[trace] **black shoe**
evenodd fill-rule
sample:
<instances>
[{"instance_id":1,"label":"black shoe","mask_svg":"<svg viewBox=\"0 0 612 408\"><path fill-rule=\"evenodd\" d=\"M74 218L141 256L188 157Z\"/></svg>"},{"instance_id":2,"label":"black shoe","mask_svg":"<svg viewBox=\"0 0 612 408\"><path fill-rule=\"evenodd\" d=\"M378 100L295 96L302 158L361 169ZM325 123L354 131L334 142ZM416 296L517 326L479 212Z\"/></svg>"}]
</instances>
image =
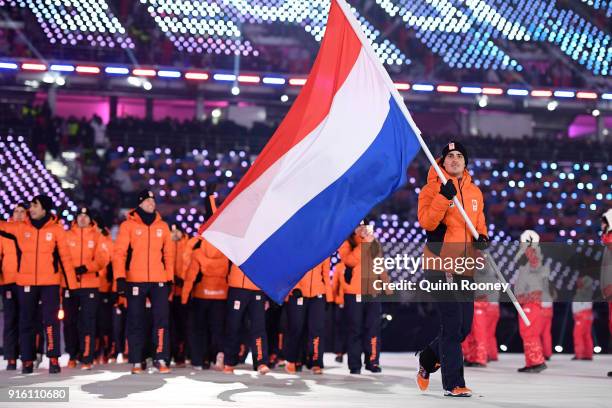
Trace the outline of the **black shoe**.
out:
<instances>
[{"instance_id":1,"label":"black shoe","mask_svg":"<svg viewBox=\"0 0 612 408\"><path fill-rule=\"evenodd\" d=\"M209 362L204 362L202 365L202 369L205 369L206 370L210 369L211 365L211 363Z\"/></svg>"},{"instance_id":2,"label":"black shoe","mask_svg":"<svg viewBox=\"0 0 612 408\"><path fill-rule=\"evenodd\" d=\"M303 370L303 364L296 364L296 372L302 372Z\"/></svg>"},{"instance_id":3,"label":"black shoe","mask_svg":"<svg viewBox=\"0 0 612 408\"><path fill-rule=\"evenodd\" d=\"M342 354L338 354L337 356L336 354L335 360L336 362L341 363L343 362L343 356Z\"/></svg>"},{"instance_id":4,"label":"black shoe","mask_svg":"<svg viewBox=\"0 0 612 408\"><path fill-rule=\"evenodd\" d=\"M609 377L612 377L612 371L611 371L607 373L608 378Z\"/></svg>"},{"instance_id":5,"label":"black shoe","mask_svg":"<svg viewBox=\"0 0 612 408\"><path fill-rule=\"evenodd\" d=\"M361 374L361 370L359 369L351 369L350 372L350 374L360 375Z\"/></svg>"},{"instance_id":6,"label":"black shoe","mask_svg":"<svg viewBox=\"0 0 612 408\"><path fill-rule=\"evenodd\" d=\"M547 367L545 363L543 363L538 365L526 367L521 368L517 370L518 372L529 373L538 373L546 369Z\"/></svg>"},{"instance_id":7,"label":"black shoe","mask_svg":"<svg viewBox=\"0 0 612 408\"><path fill-rule=\"evenodd\" d=\"M9 371L15 371L16 369L16 361L14 360L9 360L7 364L6 370Z\"/></svg>"},{"instance_id":8,"label":"black shoe","mask_svg":"<svg viewBox=\"0 0 612 408\"><path fill-rule=\"evenodd\" d=\"M578 357L574 356L570 359L573 361L574 360L578 360Z\"/></svg>"},{"instance_id":9,"label":"black shoe","mask_svg":"<svg viewBox=\"0 0 612 408\"><path fill-rule=\"evenodd\" d=\"M22 370L22 374L32 374L33 372L33 362L31 361L25 361L27 362L23 362Z\"/></svg>"},{"instance_id":10,"label":"black shoe","mask_svg":"<svg viewBox=\"0 0 612 408\"><path fill-rule=\"evenodd\" d=\"M382 372L382 368L378 365L366 365L366 369L373 373L380 373Z\"/></svg>"},{"instance_id":11,"label":"black shoe","mask_svg":"<svg viewBox=\"0 0 612 408\"><path fill-rule=\"evenodd\" d=\"M50 359L49 368L49 374L57 374L61 372L61 370L58 359L56 358L52 358Z\"/></svg>"},{"instance_id":12,"label":"black shoe","mask_svg":"<svg viewBox=\"0 0 612 408\"><path fill-rule=\"evenodd\" d=\"M550 356L546 356L548 357L545 357L545 361L550 361L551 357Z\"/></svg>"}]
</instances>

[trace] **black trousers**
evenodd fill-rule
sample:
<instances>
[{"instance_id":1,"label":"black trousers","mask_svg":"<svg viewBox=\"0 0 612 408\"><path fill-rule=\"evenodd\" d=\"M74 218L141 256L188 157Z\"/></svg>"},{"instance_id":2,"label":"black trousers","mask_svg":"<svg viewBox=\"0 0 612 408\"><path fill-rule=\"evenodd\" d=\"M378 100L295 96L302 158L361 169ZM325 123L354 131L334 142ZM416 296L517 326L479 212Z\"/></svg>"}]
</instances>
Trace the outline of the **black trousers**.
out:
<instances>
[{"instance_id":1,"label":"black trousers","mask_svg":"<svg viewBox=\"0 0 612 408\"><path fill-rule=\"evenodd\" d=\"M0 296L2 297L3 305L4 322L3 327L3 338L4 360L15 360L18 358L19 330L19 310L17 288L17 284L8 284L0 286Z\"/></svg>"},{"instance_id":2,"label":"black trousers","mask_svg":"<svg viewBox=\"0 0 612 408\"><path fill-rule=\"evenodd\" d=\"M188 310L188 306L181 304L181 300L180 296L174 296L172 301L170 304L170 344L171 358L178 363L184 363L186 356L187 330L187 320L189 315Z\"/></svg>"},{"instance_id":3,"label":"black trousers","mask_svg":"<svg viewBox=\"0 0 612 408\"><path fill-rule=\"evenodd\" d=\"M191 300L192 332L190 336L192 364L196 366L202 366L205 362L214 363L217 353L223 351L223 342L226 307L226 300L204 299L194 298Z\"/></svg>"},{"instance_id":4,"label":"black trousers","mask_svg":"<svg viewBox=\"0 0 612 408\"><path fill-rule=\"evenodd\" d=\"M95 347L95 339L96 321L99 297L99 292L97 288L86 288L82 289L74 289L69 291L63 290L63 300L64 318L63 323L65 348L71 359L75 360L78 359L84 363L89 364L93 362Z\"/></svg>"},{"instance_id":5,"label":"black trousers","mask_svg":"<svg viewBox=\"0 0 612 408\"><path fill-rule=\"evenodd\" d=\"M112 340L110 357L116 358L119 353L125 354L129 352L126 346L127 345L126 336L127 310L124 306L113 305L112 320Z\"/></svg>"},{"instance_id":6,"label":"black trousers","mask_svg":"<svg viewBox=\"0 0 612 408\"><path fill-rule=\"evenodd\" d=\"M378 365L379 361L381 342L380 336L381 330L381 321L382 307L380 302L365 302L361 300L361 296L357 295L345 294L344 299L345 309L344 313L348 323L347 345L348 357L348 365L350 370L357 370L361 369L361 354L365 354L364 361L366 366Z\"/></svg>"},{"instance_id":7,"label":"black trousers","mask_svg":"<svg viewBox=\"0 0 612 408\"><path fill-rule=\"evenodd\" d=\"M343 354L347 352L347 328L344 307L339 307L341 306L335 303L332 310L333 320L333 336L334 334L333 349L334 353Z\"/></svg>"},{"instance_id":8,"label":"black trousers","mask_svg":"<svg viewBox=\"0 0 612 408\"><path fill-rule=\"evenodd\" d=\"M127 334L129 349L129 362L133 364L143 362L146 358L146 347L147 339L152 340L152 357L156 360L163 360L168 361L170 356L169 349L169 287L164 283L149 282L143 283L135 283L129 282L127 294ZM147 328L147 318L146 301L148 297L151 303L152 323L152 333Z\"/></svg>"},{"instance_id":9,"label":"black trousers","mask_svg":"<svg viewBox=\"0 0 612 408\"><path fill-rule=\"evenodd\" d=\"M224 344L224 364L232 366L237 365L239 360L238 356L240 349L241 331L245 318L248 317L250 321L250 333L251 347L254 369L263 364L268 364L268 352L267 348L268 344L265 320L265 303L266 299L263 292L230 287L228 293L228 297L226 309L226 336Z\"/></svg>"},{"instance_id":10,"label":"black trousers","mask_svg":"<svg viewBox=\"0 0 612 408\"><path fill-rule=\"evenodd\" d=\"M465 383L463 365L463 357L461 344L470 332L472 324L474 312L474 306L473 302L435 302L440 316L440 330L438 335L428 346L428 351L423 353L435 356L435 361L441 365L442 382L444 390L451 390L456 387L465 387Z\"/></svg>"},{"instance_id":11,"label":"black trousers","mask_svg":"<svg viewBox=\"0 0 612 408\"><path fill-rule=\"evenodd\" d=\"M104 357L108 358L111 354L111 349L113 333L112 318L113 313L112 294L110 293L105 293L99 292L99 299L97 311L96 326L96 355L99 357Z\"/></svg>"},{"instance_id":12,"label":"black trousers","mask_svg":"<svg viewBox=\"0 0 612 408\"><path fill-rule=\"evenodd\" d=\"M37 314L39 306L42 314L42 323L44 334L46 338L46 353L49 358L56 358L61 355L60 348L60 323L58 317L60 298L60 289L59 285L47 285L45 286L17 286L17 290L19 307L19 342L22 361L32 361L35 359L36 349Z\"/></svg>"},{"instance_id":13,"label":"black trousers","mask_svg":"<svg viewBox=\"0 0 612 408\"><path fill-rule=\"evenodd\" d=\"M306 359L309 366L317 366L323 368L323 361L324 345L323 340L325 328L325 306L326 300L324 296L308 298L291 295L286 304L288 316L288 322L287 345L285 355L288 362L297 363L300 359L300 352L302 348L302 339L306 339Z\"/></svg>"}]
</instances>

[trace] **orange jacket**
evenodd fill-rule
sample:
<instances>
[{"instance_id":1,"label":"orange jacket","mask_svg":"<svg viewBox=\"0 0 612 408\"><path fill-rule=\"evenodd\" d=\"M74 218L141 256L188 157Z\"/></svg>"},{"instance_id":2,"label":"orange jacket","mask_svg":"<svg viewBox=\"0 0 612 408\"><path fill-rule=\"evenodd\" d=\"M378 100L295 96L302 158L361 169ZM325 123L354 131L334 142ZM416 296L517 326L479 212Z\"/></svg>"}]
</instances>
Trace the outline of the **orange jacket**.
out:
<instances>
[{"instance_id":1,"label":"orange jacket","mask_svg":"<svg viewBox=\"0 0 612 408\"><path fill-rule=\"evenodd\" d=\"M101 234L100 238L99 243L101 250L106 252L108 257L109 261L98 273L99 281L99 291L102 293L108 293L113 291L113 281L115 280L110 280L107 278L109 269L112 270L112 262L111 258L114 250L114 244L110 235Z\"/></svg>"},{"instance_id":2,"label":"orange jacket","mask_svg":"<svg viewBox=\"0 0 612 408\"><path fill-rule=\"evenodd\" d=\"M354 235L356 246L353 248L348 240L344 242L338 250L341 260L345 267L342 275L338 277L341 286L340 291L342 294L365 295L378 295L382 292L376 290L373 285L375 280L381 280L384 282L390 282L386 271L379 275L374 274L373 270L362 271L362 248L373 248L363 242L360 236ZM372 265L372 253L363 253L363 265ZM352 277L349 284L346 281L346 268L352 268ZM381 249L375 256L383 256ZM373 242L371 245L377 244ZM388 295L391 292L387 291Z\"/></svg>"},{"instance_id":3,"label":"orange jacket","mask_svg":"<svg viewBox=\"0 0 612 408\"><path fill-rule=\"evenodd\" d=\"M329 276L330 270L330 258L328 258L314 268L307 272L294 288L295 289L300 289L303 297L310 298L325 294L327 302L332 302L334 299Z\"/></svg>"},{"instance_id":4,"label":"orange jacket","mask_svg":"<svg viewBox=\"0 0 612 408\"><path fill-rule=\"evenodd\" d=\"M101 246L101 239L102 235L99 231L97 226L93 224L85 228L81 228L74 222L71 229L66 234L66 238L73 262L75 268L81 265L87 267L87 272L77 277L77 288L99 288L100 284L99 273L110 262L110 256L107 251L103 250Z\"/></svg>"},{"instance_id":5,"label":"orange jacket","mask_svg":"<svg viewBox=\"0 0 612 408\"><path fill-rule=\"evenodd\" d=\"M188 244L188 240L186 236L183 235L181 239L177 241L171 241L174 247L175 257L174 272L174 276L184 280L185 273L188 263L186 265L185 262L184 253ZM175 296L181 296L182 288L175 284L173 290Z\"/></svg>"},{"instance_id":6,"label":"orange jacket","mask_svg":"<svg viewBox=\"0 0 612 408\"><path fill-rule=\"evenodd\" d=\"M18 265L17 258L17 250L15 241L0 236L0 285L15 284Z\"/></svg>"},{"instance_id":7,"label":"orange jacket","mask_svg":"<svg viewBox=\"0 0 612 408\"><path fill-rule=\"evenodd\" d=\"M172 281L174 276L175 248L172 241L169 227L156 212L156 218L151 225L147 227L135 210L128 213L127 218L121 225L114 246L113 265L114 279L125 278L129 282L163 282Z\"/></svg>"},{"instance_id":8,"label":"orange jacket","mask_svg":"<svg viewBox=\"0 0 612 408\"><path fill-rule=\"evenodd\" d=\"M434 259L438 255L443 258L454 257L476 257L473 245L466 245L474 240L472 235L458 209L445 197L440 192L441 182L432 165L428 174L428 181L419 194L418 205L418 220L421 226L426 230L428 243L424 252L426 265L435 265ZM445 177L453 182L457 191L457 196L479 234L487 235L487 231L484 213L484 205L482 192L473 182L469 172L465 170L460 182L456 177L452 177L442 168ZM444 245L431 245L431 243L447 243ZM428 267L427 269L441 269ZM451 269L446 272L455 272Z\"/></svg>"},{"instance_id":9,"label":"orange jacket","mask_svg":"<svg viewBox=\"0 0 612 408\"><path fill-rule=\"evenodd\" d=\"M258 291L260 290L239 268L239 267L232 263L228 279L228 283L230 287L246 289L254 291Z\"/></svg>"},{"instance_id":10,"label":"orange jacket","mask_svg":"<svg viewBox=\"0 0 612 408\"><path fill-rule=\"evenodd\" d=\"M185 275L182 293L182 303L186 303L193 288L193 296L200 299L219 299L223 300L227 299L228 283L228 277L230 262L224 254L213 245L204 239L199 239L193 250L190 264ZM199 272L202 272L202 279L197 285L193 286Z\"/></svg>"},{"instance_id":11,"label":"orange jacket","mask_svg":"<svg viewBox=\"0 0 612 408\"><path fill-rule=\"evenodd\" d=\"M332 281L331 283L334 302L339 305L344 303L344 294L342 288L341 281L344 277L345 265L341 261L334 266L332 273Z\"/></svg>"},{"instance_id":12,"label":"orange jacket","mask_svg":"<svg viewBox=\"0 0 612 408\"><path fill-rule=\"evenodd\" d=\"M73 264L66 239L66 232L54 215L39 229L35 228L30 222L0 222L0 230L15 237L17 244L18 251L21 255L18 259L18 270L16 283L21 286L60 285L63 272L68 280L69 288L74 289L77 285Z\"/></svg>"}]
</instances>

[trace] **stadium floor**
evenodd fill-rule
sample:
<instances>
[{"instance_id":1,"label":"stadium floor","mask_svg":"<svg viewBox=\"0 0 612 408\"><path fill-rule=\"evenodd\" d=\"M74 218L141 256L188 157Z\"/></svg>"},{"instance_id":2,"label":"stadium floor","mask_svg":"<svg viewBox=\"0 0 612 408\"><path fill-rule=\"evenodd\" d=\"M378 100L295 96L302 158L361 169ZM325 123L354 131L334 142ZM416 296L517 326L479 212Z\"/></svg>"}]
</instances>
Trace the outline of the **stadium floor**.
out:
<instances>
[{"instance_id":1,"label":"stadium floor","mask_svg":"<svg viewBox=\"0 0 612 408\"><path fill-rule=\"evenodd\" d=\"M308 372L297 375L289 375L278 369L263 377L243 366L232 375L211 371L194 371L188 368L175 370L169 375L151 374L131 375L126 363L101 366L89 372L64 368L59 376L50 376L45 369L28 377L4 370L5 362L0 363L0 388L20 386L70 387L70 402L50 405L93 408L123 405L127 408L185 406L214 407L365 407L436 407L440 406L485 407L608 407L612 398L612 379L605 374L612 369L612 355L597 355L592 362L570 361L571 355L555 355L549 363L549 369L540 374L520 374L515 371L524 363L522 354L500 354L500 361L492 363L486 368L466 368L466 378L474 393L473 398L454 400L442 396L440 373L433 374L429 390L424 393L419 392L414 381L416 361L412 353L382 353L383 374L349 375L346 366L334 362L331 353L325 356L327 367L323 376L315 376ZM2 407L14 406L49 407L49 402L1 403ZM62 365L66 363L67 356L63 356ZM45 360L40 367L46 367Z\"/></svg>"}]
</instances>

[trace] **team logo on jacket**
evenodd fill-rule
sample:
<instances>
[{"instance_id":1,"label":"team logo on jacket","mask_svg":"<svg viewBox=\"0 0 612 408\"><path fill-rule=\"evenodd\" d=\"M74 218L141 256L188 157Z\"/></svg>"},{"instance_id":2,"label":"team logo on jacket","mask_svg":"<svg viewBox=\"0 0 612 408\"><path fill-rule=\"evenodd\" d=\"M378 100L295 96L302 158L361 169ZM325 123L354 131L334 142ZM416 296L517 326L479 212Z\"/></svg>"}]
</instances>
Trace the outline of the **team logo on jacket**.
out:
<instances>
[{"instance_id":1,"label":"team logo on jacket","mask_svg":"<svg viewBox=\"0 0 612 408\"><path fill-rule=\"evenodd\" d=\"M50 233L46 233L46 241L52 241L53 237L53 234L49 232Z\"/></svg>"},{"instance_id":2,"label":"team logo on jacket","mask_svg":"<svg viewBox=\"0 0 612 408\"><path fill-rule=\"evenodd\" d=\"M76 242L71 240L70 242L69 240L69 244L71 247L75 247L76 246Z\"/></svg>"},{"instance_id":3,"label":"team logo on jacket","mask_svg":"<svg viewBox=\"0 0 612 408\"><path fill-rule=\"evenodd\" d=\"M139 236L142 235L142 230L138 229L135 230L135 235Z\"/></svg>"},{"instance_id":4,"label":"team logo on jacket","mask_svg":"<svg viewBox=\"0 0 612 408\"><path fill-rule=\"evenodd\" d=\"M163 230L161 229L157 229L156 232L157 237L160 238L161 238L163 234Z\"/></svg>"},{"instance_id":5,"label":"team logo on jacket","mask_svg":"<svg viewBox=\"0 0 612 408\"><path fill-rule=\"evenodd\" d=\"M89 249L93 249L94 247L94 241L90 240L89 242L88 240L88 247Z\"/></svg>"},{"instance_id":6,"label":"team logo on jacket","mask_svg":"<svg viewBox=\"0 0 612 408\"><path fill-rule=\"evenodd\" d=\"M29 232L25 232L24 235L25 238L28 239L31 237L31 233Z\"/></svg>"},{"instance_id":7,"label":"team logo on jacket","mask_svg":"<svg viewBox=\"0 0 612 408\"><path fill-rule=\"evenodd\" d=\"M474 212L476 212L478 209L478 203L476 199L472 199L472 207Z\"/></svg>"}]
</instances>

